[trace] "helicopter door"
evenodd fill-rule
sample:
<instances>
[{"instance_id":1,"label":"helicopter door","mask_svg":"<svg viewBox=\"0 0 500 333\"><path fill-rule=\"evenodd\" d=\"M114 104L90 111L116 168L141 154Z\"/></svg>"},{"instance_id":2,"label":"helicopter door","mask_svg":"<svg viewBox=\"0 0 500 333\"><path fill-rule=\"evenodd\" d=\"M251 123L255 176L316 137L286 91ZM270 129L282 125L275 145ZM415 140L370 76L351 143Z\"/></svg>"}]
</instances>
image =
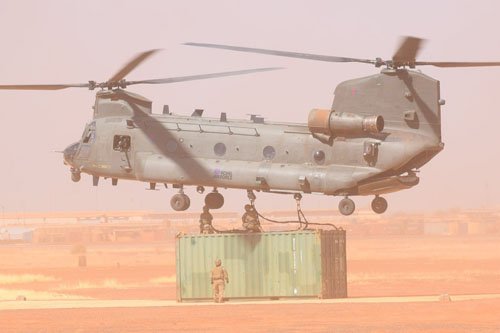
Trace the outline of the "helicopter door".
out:
<instances>
[{"instance_id":1,"label":"helicopter door","mask_svg":"<svg viewBox=\"0 0 500 333\"><path fill-rule=\"evenodd\" d=\"M131 152L131 137L128 135L115 135L113 139L113 157L114 155L113 162L115 163L119 163L120 167L124 170L128 172L132 171Z\"/></svg>"}]
</instances>

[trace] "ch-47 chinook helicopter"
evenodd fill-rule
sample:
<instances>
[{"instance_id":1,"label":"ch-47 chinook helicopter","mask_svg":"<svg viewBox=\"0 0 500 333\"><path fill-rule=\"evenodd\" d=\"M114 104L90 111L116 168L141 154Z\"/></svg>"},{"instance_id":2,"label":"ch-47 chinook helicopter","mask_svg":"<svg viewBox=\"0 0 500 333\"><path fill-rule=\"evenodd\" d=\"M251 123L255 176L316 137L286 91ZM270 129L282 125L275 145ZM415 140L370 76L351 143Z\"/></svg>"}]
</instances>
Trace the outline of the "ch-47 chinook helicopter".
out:
<instances>
[{"instance_id":1,"label":"ch-47 chinook helicopter","mask_svg":"<svg viewBox=\"0 0 500 333\"><path fill-rule=\"evenodd\" d=\"M248 120L231 120L222 112L219 118L202 117L203 110L197 110L190 116L173 115L165 106L162 114L151 114L152 101L123 89L130 85L167 83L232 75L269 70L261 69L155 80L127 81L123 78L154 51L142 52L107 82L61 85L2 85L0 89L54 90L73 87L102 88L96 95L93 119L85 128L82 138L64 150L64 162L69 165L73 181L79 181L82 173L93 175L93 185L98 186L100 177L111 178L114 186L121 179L149 182L152 190L159 184L171 184L180 191L171 198L171 207L179 212L190 208L190 199L184 192L184 186L195 186L201 195L207 186L214 189L205 196L205 204L213 210L222 207L224 200L219 188L247 189L250 200L256 199L253 191L292 194L298 199L303 192L345 197L338 203L341 214L350 215L355 211L355 204L348 196L363 195L375 195L371 206L377 214L387 210L387 201L379 195L413 187L420 181L415 172L442 150L440 106L445 103L440 98L439 81L411 69L418 65L431 65L441 67L498 66L500 62L425 62L415 61L421 40L407 36L391 60L369 60L207 44L187 43L191 45L333 62L361 62L383 67L379 74L343 82L336 87L333 105L330 109L313 109L309 114L307 124L269 122L255 115Z\"/></svg>"}]
</instances>

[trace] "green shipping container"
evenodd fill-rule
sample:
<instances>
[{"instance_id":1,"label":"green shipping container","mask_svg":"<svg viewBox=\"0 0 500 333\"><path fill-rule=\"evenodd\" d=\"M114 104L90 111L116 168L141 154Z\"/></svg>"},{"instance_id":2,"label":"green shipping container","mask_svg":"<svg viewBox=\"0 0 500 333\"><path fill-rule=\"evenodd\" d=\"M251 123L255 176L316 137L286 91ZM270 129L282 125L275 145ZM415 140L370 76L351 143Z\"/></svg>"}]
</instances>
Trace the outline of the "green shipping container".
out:
<instances>
[{"instance_id":1,"label":"green shipping container","mask_svg":"<svg viewBox=\"0 0 500 333\"><path fill-rule=\"evenodd\" d=\"M210 283L210 275L215 259L220 258L229 275L229 281L223 298L229 299L242 298L277 298L296 297L342 298L347 297L346 264L346 235L344 230L316 230L308 231L257 233L239 233L196 235L179 235L176 240L177 287L177 301L212 299L212 287Z\"/></svg>"}]
</instances>

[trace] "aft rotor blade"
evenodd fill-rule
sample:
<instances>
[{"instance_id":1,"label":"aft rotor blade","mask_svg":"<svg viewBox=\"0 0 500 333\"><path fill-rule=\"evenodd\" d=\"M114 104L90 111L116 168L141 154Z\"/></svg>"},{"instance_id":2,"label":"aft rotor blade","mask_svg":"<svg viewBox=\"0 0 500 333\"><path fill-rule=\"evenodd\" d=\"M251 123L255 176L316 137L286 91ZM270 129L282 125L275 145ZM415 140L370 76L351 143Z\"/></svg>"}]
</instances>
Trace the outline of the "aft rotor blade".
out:
<instances>
[{"instance_id":1,"label":"aft rotor blade","mask_svg":"<svg viewBox=\"0 0 500 333\"><path fill-rule=\"evenodd\" d=\"M198 75L177 77L157 79L146 80L134 81L127 81L126 83L127 85L140 84L161 84L174 83L188 81L216 78L230 76L241 75L259 72L263 72L277 70L284 68L278 67L272 67L270 68L262 68L234 71L214 73Z\"/></svg>"},{"instance_id":2,"label":"aft rotor blade","mask_svg":"<svg viewBox=\"0 0 500 333\"><path fill-rule=\"evenodd\" d=\"M148 51L140 53L133 58L119 71L112 77L107 81L110 82L117 82L124 78L124 77L140 64L150 56L160 50L158 49L153 49Z\"/></svg>"},{"instance_id":3,"label":"aft rotor blade","mask_svg":"<svg viewBox=\"0 0 500 333\"><path fill-rule=\"evenodd\" d=\"M199 43L193 43L184 43L184 45L213 48L221 49L244 52L264 54L271 55L287 57L304 59L320 61L331 62L356 62L372 64L377 62L373 60L352 58L332 56L293 52L273 50L265 49L253 48L234 46L215 44Z\"/></svg>"},{"instance_id":4,"label":"aft rotor blade","mask_svg":"<svg viewBox=\"0 0 500 333\"><path fill-rule=\"evenodd\" d=\"M426 40L415 37L408 36L403 38L401 43L398 49L392 58L393 63L414 63L417 55L424 41Z\"/></svg>"},{"instance_id":5,"label":"aft rotor blade","mask_svg":"<svg viewBox=\"0 0 500 333\"><path fill-rule=\"evenodd\" d=\"M59 90L69 88L87 88L89 87L89 83L84 83L82 84L48 84L14 85L0 85L0 89L5 90Z\"/></svg>"},{"instance_id":6,"label":"aft rotor blade","mask_svg":"<svg viewBox=\"0 0 500 333\"><path fill-rule=\"evenodd\" d=\"M418 61L420 62L415 62L415 65L429 65L439 67L483 67L496 66L500 66L500 62L422 62Z\"/></svg>"}]
</instances>

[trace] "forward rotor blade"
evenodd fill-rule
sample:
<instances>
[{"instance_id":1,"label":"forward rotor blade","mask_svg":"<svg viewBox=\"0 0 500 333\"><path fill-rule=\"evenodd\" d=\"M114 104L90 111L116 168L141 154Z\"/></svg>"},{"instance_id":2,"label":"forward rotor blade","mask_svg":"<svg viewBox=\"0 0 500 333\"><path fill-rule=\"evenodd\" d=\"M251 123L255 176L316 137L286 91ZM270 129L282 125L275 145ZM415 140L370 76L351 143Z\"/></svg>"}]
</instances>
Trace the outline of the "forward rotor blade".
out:
<instances>
[{"instance_id":1,"label":"forward rotor blade","mask_svg":"<svg viewBox=\"0 0 500 333\"><path fill-rule=\"evenodd\" d=\"M45 84L23 85L0 85L0 90L59 90L69 88L87 88L89 87L89 83L85 83L81 84Z\"/></svg>"},{"instance_id":2,"label":"forward rotor blade","mask_svg":"<svg viewBox=\"0 0 500 333\"><path fill-rule=\"evenodd\" d=\"M415 65L429 65L439 67L483 67L496 66L500 66L500 62L422 62L418 61L420 62L415 62Z\"/></svg>"},{"instance_id":3,"label":"forward rotor blade","mask_svg":"<svg viewBox=\"0 0 500 333\"><path fill-rule=\"evenodd\" d=\"M425 40L415 37L408 36L403 38L401 43L398 49L392 58L393 63L414 63L417 55L422 45Z\"/></svg>"},{"instance_id":4,"label":"forward rotor blade","mask_svg":"<svg viewBox=\"0 0 500 333\"><path fill-rule=\"evenodd\" d=\"M148 51L140 53L133 58L119 71L112 77L107 81L110 82L117 82L124 78L124 77L140 64L150 56L160 50L158 49L153 49Z\"/></svg>"},{"instance_id":5,"label":"forward rotor blade","mask_svg":"<svg viewBox=\"0 0 500 333\"><path fill-rule=\"evenodd\" d=\"M188 81L216 78L230 76L241 75L259 72L263 72L277 70L284 68L278 67L272 67L270 68L262 68L245 70L224 72L206 74L198 75L177 77L157 79L146 80L134 81L127 81L126 83L127 85L142 84L161 84L174 83Z\"/></svg>"},{"instance_id":6,"label":"forward rotor blade","mask_svg":"<svg viewBox=\"0 0 500 333\"><path fill-rule=\"evenodd\" d=\"M321 61L330 62L356 62L372 64L377 62L373 60L352 58L332 56L293 52L263 49L243 47L224 45L217 44L195 43L184 43L184 45L221 49L244 52L264 54L271 55L287 57L304 59Z\"/></svg>"}]
</instances>

